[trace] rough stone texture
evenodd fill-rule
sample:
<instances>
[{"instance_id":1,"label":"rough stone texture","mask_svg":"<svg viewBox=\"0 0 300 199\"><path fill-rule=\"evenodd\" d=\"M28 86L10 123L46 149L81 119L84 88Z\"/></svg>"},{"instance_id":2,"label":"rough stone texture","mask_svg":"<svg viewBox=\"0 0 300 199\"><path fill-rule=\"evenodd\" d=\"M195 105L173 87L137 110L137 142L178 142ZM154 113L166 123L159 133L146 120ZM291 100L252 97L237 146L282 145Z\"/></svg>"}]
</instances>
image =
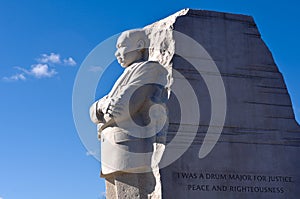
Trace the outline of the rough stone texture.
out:
<instances>
[{"instance_id":1,"label":"rough stone texture","mask_svg":"<svg viewBox=\"0 0 300 199\"><path fill-rule=\"evenodd\" d=\"M190 130L194 125L199 125L195 139L184 155L167 167L161 170L163 198L168 199L197 198L226 198L230 199L239 198L247 199L258 198L272 198L297 199L300 194L300 161L299 157L300 147L300 128L295 119L290 99L283 78L274 61L271 53L263 41L252 17L248 16L208 11L186 9L160 21L146 27L149 32L152 44L150 54L151 59L158 61L168 69L170 84L175 84L183 80L174 72L176 71L183 75L192 86L198 98L201 118L197 124L186 122L182 132L182 142L175 143L174 150L182 148L186 139L190 136ZM211 99L204 78L219 75L210 72L206 66L206 61L191 45L189 49L181 50L184 54L179 56L175 54L184 45L174 38L173 30L183 33L195 40L205 48L216 64L224 82L227 99L227 114L223 130L218 142L211 152L203 160L197 157L207 131L211 116ZM171 99L169 104L170 122L167 143L171 142L178 130L181 112L179 104L189 105L190 96L179 102L174 95L170 93ZM196 65L202 67L202 75L198 73L193 66L184 59L188 57Z\"/></svg>"},{"instance_id":2,"label":"rough stone texture","mask_svg":"<svg viewBox=\"0 0 300 199\"><path fill-rule=\"evenodd\" d=\"M148 199L154 192L156 181L155 183L155 178L152 172L148 173L143 173L137 174L139 173L133 174L135 173L121 173L115 176L110 178L106 178L106 198L113 199ZM156 197L154 196L150 198L156 199Z\"/></svg>"}]
</instances>

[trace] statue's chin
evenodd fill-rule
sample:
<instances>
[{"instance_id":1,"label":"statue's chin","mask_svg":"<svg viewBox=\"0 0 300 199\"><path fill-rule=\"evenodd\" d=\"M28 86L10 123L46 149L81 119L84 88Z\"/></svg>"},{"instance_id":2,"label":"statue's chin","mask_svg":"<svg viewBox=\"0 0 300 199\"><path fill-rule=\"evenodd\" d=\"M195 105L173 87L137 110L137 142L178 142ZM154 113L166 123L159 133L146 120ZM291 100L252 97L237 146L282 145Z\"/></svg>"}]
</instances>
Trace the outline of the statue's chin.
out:
<instances>
[{"instance_id":1,"label":"statue's chin","mask_svg":"<svg viewBox=\"0 0 300 199\"><path fill-rule=\"evenodd\" d=\"M132 62L127 63L129 62L119 62L119 63L123 68L127 68L130 64L131 65Z\"/></svg>"},{"instance_id":2,"label":"statue's chin","mask_svg":"<svg viewBox=\"0 0 300 199\"><path fill-rule=\"evenodd\" d=\"M124 68L126 68L127 67L125 63L118 60L118 63Z\"/></svg>"},{"instance_id":3,"label":"statue's chin","mask_svg":"<svg viewBox=\"0 0 300 199\"><path fill-rule=\"evenodd\" d=\"M126 68L132 64L138 61L139 60L128 60L124 61L125 60L121 61L118 61L119 64L124 68Z\"/></svg>"},{"instance_id":4,"label":"statue's chin","mask_svg":"<svg viewBox=\"0 0 300 199\"><path fill-rule=\"evenodd\" d=\"M120 65L124 68L129 67L127 65L120 63Z\"/></svg>"}]
</instances>

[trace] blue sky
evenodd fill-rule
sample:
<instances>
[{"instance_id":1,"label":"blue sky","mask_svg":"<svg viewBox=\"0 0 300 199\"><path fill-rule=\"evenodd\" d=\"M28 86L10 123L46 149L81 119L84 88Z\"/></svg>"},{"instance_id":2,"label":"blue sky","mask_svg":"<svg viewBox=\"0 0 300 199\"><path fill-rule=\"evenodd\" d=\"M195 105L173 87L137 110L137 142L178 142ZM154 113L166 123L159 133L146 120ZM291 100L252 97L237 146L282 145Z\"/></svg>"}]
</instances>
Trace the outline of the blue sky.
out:
<instances>
[{"instance_id":1,"label":"blue sky","mask_svg":"<svg viewBox=\"0 0 300 199\"><path fill-rule=\"evenodd\" d=\"M75 127L72 114L72 91L77 71L87 54L102 41L111 36L127 29L142 27L165 17L183 8L204 9L252 15L258 26L264 40L272 52L276 62L282 72L290 93L297 118L300 122L300 100L299 81L300 68L298 63L300 41L298 37L300 33L300 22L299 3L295 0L280 1L238 0L177 0L127 1L65 0L23 1L12 0L8 1L0 0L0 90L1 94L0 113L0 199L17 199L21 198L32 199L64 199L68 198L77 199L99 199L104 191L104 181L99 178L99 162L89 155L80 140ZM121 73L119 67L116 72Z\"/></svg>"}]
</instances>

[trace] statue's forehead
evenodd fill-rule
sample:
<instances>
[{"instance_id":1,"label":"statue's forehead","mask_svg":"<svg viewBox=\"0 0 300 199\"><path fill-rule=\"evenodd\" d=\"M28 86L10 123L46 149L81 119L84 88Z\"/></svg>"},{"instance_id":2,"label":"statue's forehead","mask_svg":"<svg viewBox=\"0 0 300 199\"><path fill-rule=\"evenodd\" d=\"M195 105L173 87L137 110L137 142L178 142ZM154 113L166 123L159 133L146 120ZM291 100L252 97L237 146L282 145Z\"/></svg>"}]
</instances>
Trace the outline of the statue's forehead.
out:
<instances>
[{"instance_id":1,"label":"statue's forehead","mask_svg":"<svg viewBox=\"0 0 300 199\"><path fill-rule=\"evenodd\" d=\"M128 35L126 33L122 33L119 37L117 41L117 44L122 43L129 42L130 41Z\"/></svg>"},{"instance_id":2,"label":"statue's forehead","mask_svg":"<svg viewBox=\"0 0 300 199\"><path fill-rule=\"evenodd\" d=\"M122 43L130 43L138 41L140 39L145 40L146 38L145 39L145 34L143 32L139 31L126 31L122 33L119 37L117 41L117 44Z\"/></svg>"}]
</instances>

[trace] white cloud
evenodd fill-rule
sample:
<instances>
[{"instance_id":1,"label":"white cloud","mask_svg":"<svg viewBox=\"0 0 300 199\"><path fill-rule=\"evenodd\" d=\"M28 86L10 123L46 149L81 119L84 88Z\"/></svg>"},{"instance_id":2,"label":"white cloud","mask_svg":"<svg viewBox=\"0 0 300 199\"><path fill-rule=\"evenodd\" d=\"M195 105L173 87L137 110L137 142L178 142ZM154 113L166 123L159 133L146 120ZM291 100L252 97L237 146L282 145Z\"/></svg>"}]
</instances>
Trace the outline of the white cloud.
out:
<instances>
[{"instance_id":1,"label":"white cloud","mask_svg":"<svg viewBox=\"0 0 300 199\"><path fill-rule=\"evenodd\" d=\"M73 58L71 57L68 58L63 60L64 64L70 66L75 66L77 64Z\"/></svg>"},{"instance_id":2,"label":"white cloud","mask_svg":"<svg viewBox=\"0 0 300 199\"><path fill-rule=\"evenodd\" d=\"M40 63L48 64L49 63L57 64L61 63L60 55L55 53L50 53L50 55L44 54L42 54L40 58L37 58L37 61Z\"/></svg>"},{"instance_id":3,"label":"white cloud","mask_svg":"<svg viewBox=\"0 0 300 199\"><path fill-rule=\"evenodd\" d=\"M53 69L50 70L47 64L35 64L37 65L33 65L32 64L31 69L29 73L30 74L35 77L37 78L50 77L51 77L58 73Z\"/></svg>"},{"instance_id":4,"label":"white cloud","mask_svg":"<svg viewBox=\"0 0 300 199\"><path fill-rule=\"evenodd\" d=\"M0 199L3 199L3 197L0 197Z\"/></svg>"},{"instance_id":5,"label":"white cloud","mask_svg":"<svg viewBox=\"0 0 300 199\"><path fill-rule=\"evenodd\" d=\"M21 67L17 67L19 66L15 67L14 68L23 72L27 74L30 72L25 69Z\"/></svg>"},{"instance_id":6,"label":"white cloud","mask_svg":"<svg viewBox=\"0 0 300 199\"><path fill-rule=\"evenodd\" d=\"M49 69L49 66L46 64L34 64L36 65L32 65L30 70L25 69L21 67L14 67L18 70L23 72L9 77L4 77L3 80L8 81L12 81L25 80L28 78L25 76L32 76L39 79L42 78L48 77L48 78L52 77L58 73L54 70L56 69Z\"/></svg>"},{"instance_id":7,"label":"white cloud","mask_svg":"<svg viewBox=\"0 0 300 199\"><path fill-rule=\"evenodd\" d=\"M103 71L103 67L99 66L90 66L89 69L89 71L94 72L99 72Z\"/></svg>"},{"instance_id":8,"label":"white cloud","mask_svg":"<svg viewBox=\"0 0 300 199\"><path fill-rule=\"evenodd\" d=\"M36 59L38 63L45 64L61 64L69 66L75 66L77 64L73 58L72 57L66 58L62 60L60 54L56 53L51 53L49 54L42 54L41 57L40 57Z\"/></svg>"},{"instance_id":9,"label":"white cloud","mask_svg":"<svg viewBox=\"0 0 300 199\"><path fill-rule=\"evenodd\" d=\"M22 81L26 80L26 76L25 78L24 74L15 74L17 75L13 75L9 77L3 77L3 80L8 81L13 81L24 80ZM0 198L1 199L1 196Z\"/></svg>"},{"instance_id":10,"label":"white cloud","mask_svg":"<svg viewBox=\"0 0 300 199\"><path fill-rule=\"evenodd\" d=\"M25 80L30 76L34 77L39 79L48 77L48 78L52 77L58 73L53 67L65 65L66 66L73 66L77 65L76 61L71 57L66 58L62 59L59 53L51 53L49 54L43 54L38 58L36 58L37 63L32 65L30 69L28 69L20 67L13 67L16 69L20 71L22 71L14 75L13 75L9 77L3 77L2 80L7 81L12 81Z\"/></svg>"},{"instance_id":11,"label":"white cloud","mask_svg":"<svg viewBox=\"0 0 300 199\"><path fill-rule=\"evenodd\" d=\"M57 74L56 70L54 69L50 69L48 65L46 64L36 64L32 65L30 70L20 67L13 67L16 69L20 71L22 71L23 72L9 77L3 77L2 79L6 81L11 81L26 80L28 76L31 76L39 79L48 77L48 78L52 77Z\"/></svg>"}]
</instances>

